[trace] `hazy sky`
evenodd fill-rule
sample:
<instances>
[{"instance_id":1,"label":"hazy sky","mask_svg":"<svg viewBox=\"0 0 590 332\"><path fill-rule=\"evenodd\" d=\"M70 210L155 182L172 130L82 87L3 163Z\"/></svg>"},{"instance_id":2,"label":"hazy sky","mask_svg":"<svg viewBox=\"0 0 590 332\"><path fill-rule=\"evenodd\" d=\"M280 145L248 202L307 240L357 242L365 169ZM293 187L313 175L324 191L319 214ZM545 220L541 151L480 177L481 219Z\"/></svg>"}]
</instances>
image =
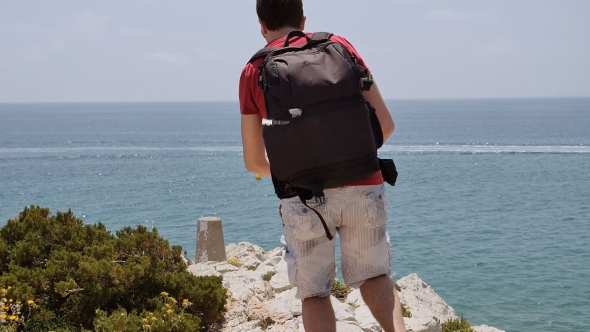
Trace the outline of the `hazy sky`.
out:
<instances>
[{"instance_id":1,"label":"hazy sky","mask_svg":"<svg viewBox=\"0 0 590 332\"><path fill-rule=\"evenodd\" d=\"M236 100L240 71L249 57L264 44L255 12L255 0L87 0L0 0L0 102L87 101L175 101ZM590 96L590 0L429 0L304 0L308 31L328 31L345 36L356 47L372 69L386 99L423 98L531 97Z\"/></svg>"}]
</instances>

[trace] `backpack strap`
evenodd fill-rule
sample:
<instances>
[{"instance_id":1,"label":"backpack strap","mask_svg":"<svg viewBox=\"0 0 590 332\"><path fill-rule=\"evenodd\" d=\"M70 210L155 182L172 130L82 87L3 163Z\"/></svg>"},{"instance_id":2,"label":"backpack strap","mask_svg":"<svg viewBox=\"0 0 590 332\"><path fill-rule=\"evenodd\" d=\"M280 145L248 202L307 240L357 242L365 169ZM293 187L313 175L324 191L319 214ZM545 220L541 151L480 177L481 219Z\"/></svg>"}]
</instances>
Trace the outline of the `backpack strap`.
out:
<instances>
[{"instance_id":1,"label":"backpack strap","mask_svg":"<svg viewBox=\"0 0 590 332\"><path fill-rule=\"evenodd\" d=\"M262 57L266 57L272 51L277 49L278 48L266 47L265 47L256 52L250 59L248 62L251 62L258 58ZM315 32L317 33L313 33L311 37L307 37L307 35L305 35L305 37L315 41L322 40L329 40L333 35L332 33L324 32ZM295 33L290 36L294 36L298 34L299 33Z\"/></svg>"},{"instance_id":2,"label":"backpack strap","mask_svg":"<svg viewBox=\"0 0 590 332\"><path fill-rule=\"evenodd\" d=\"M317 33L313 33L311 37L311 40L329 40L333 35L332 33L326 32L315 32Z\"/></svg>"},{"instance_id":3,"label":"backpack strap","mask_svg":"<svg viewBox=\"0 0 590 332\"><path fill-rule=\"evenodd\" d=\"M327 237L330 241L334 238L330 232L326 222L322 215L315 209L311 207L307 204L307 200L315 199L315 202L321 205L326 202L326 198L323 192L323 183L316 183L311 186L311 189L298 188L294 188L300 200L305 206L311 210L317 215L321 222ZM319 189L320 193L317 193Z\"/></svg>"},{"instance_id":4,"label":"backpack strap","mask_svg":"<svg viewBox=\"0 0 590 332\"><path fill-rule=\"evenodd\" d=\"M261 57L265 57L271 52L277 48L265 47L256 52L250 59L248 62L252 62L256 59Z\"/></svg>"}]
</instances>

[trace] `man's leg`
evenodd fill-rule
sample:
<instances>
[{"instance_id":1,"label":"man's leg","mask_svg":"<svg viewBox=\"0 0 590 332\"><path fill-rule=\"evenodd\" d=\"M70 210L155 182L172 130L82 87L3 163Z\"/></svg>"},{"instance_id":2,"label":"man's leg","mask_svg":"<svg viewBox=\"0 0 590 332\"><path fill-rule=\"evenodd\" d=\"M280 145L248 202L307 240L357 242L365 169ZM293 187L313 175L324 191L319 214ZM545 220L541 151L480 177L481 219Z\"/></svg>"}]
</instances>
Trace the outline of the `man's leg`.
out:
<instances>
[{"instance_id":1,"label":"man's leg","mask_svg":"<svg viewBox=\"0 0 590 332\"><path fill-rule=\"evenodd\" d=\"M393 281L385 274L380 276L366 280L360 287L361 294L363 299L370 309L373 315L382 327L385 332L406 332L403 320L401 304L396 290L395 290Z\"/></svg>"},{"instance_id":2,"label":"man's leg","mask_svg":"<svg viewBox=\"0 0 590 332\"><path fill-rule=\"evenodd\" d=\"M336 321L334 311L330 300L330 296L325 297L311 297L303 300L302 305L303 324L306 332L312 332L316 331L321 332L336 332Z\"/></svg>"}]
</instances>

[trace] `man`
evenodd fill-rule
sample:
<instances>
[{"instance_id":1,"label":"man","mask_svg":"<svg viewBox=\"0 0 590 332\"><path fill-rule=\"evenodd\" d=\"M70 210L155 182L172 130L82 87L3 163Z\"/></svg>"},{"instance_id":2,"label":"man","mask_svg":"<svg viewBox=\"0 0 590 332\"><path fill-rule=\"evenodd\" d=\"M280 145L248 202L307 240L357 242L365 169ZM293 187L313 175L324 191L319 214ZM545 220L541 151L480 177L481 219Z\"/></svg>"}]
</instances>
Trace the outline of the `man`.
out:
<instances>
[{"instance_id":1,"label":"man","mask_svg":"<svg viewBox=\"0 0 590 332\"><path fill-rule=\"evenodd\" d=\"M390 276L391 256L388 236L386 232L386 210L387 204L381 172L377 172L367 178L344 187L325 189L325 203L315 207L326 219L327 226L332 234L339 233L342 253L342 270L345 282L351 287L359 288L364 299L374 316L385 331L405 332L399 299ZM317 217L296 197L282 199L279 210L284 225L285 259L288 265L290 283L298 288L297 297L302 300L304 326L306 331L336 331L335 315L330 301L330 289L335 276L335 240L327 240L322 225L318 226ZM248 63L242 71L239 94L242 125L241 126L245 164L248 171L271 178L271 168L265 153L262 119L267 117L264 94L258 83L258 67L265 59L259 58ZM306 18L303 14L302 0L257 0L256 9L263 36L267 42L266 47L281 48L287 36L293 30L304 30ZM363 93L365 98L376 110L385 141L394 131L394 122L376 84ZM332 35L331 40L342 44L356 59L360 65L367 66L354 47L342 37ZM298 45L306 42L306 38L292 37L289 45Z\"/></svg>"}]
</instances>

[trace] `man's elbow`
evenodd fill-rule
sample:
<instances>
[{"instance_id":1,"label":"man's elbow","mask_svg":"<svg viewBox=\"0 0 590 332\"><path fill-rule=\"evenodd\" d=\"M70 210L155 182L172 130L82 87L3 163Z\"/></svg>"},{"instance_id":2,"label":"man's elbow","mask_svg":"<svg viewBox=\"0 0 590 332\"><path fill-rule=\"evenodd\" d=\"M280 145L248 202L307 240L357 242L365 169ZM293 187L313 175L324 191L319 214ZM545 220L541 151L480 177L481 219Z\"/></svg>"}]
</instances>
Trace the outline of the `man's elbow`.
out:
<instances>
[{"instance_id":1,"label":"man's elbow","mask_svg":"<svg viewBox=\"0 0 590 332\"><path fill-rule=\"evenodd\" d=\"M392 122L390 123L389 123L382 125L382 129L384 140L384 141L388 139L393 133L395 129L395 124L396 123Z\"/></svg>"},{"instance_id":2,"label":"man's elbow","mask_svg":"<svg viewBox=\"0 0 590 332\"><path fill-rule=\"evenodd\" d=\"M245 165L248 172L255 173L263 173L264 171L264 162L255 160L245 160Z\"/></svg>"},{"instance_id":3,"label":"man's elbow","mask_svg":"<svg viewBox=\"0 0 590 332\"><path fill-rule=\"evenodd\" d=\"M246 169L248 172L255 173L257 172L257 165L253 161L245 159L245 161L244 159Z\"/></svg>"},{"instance_id":4,"label":"man's elbow","mask_svg":"<svg viewBox=\"0 0 590 332\"><path fill-rule=\"evenodd\" d=\"M253 165L246 163L246 170L249 172L253 173L257 173L257 169L259 169L254 165Z\"/></svg>"}]
</instances>

